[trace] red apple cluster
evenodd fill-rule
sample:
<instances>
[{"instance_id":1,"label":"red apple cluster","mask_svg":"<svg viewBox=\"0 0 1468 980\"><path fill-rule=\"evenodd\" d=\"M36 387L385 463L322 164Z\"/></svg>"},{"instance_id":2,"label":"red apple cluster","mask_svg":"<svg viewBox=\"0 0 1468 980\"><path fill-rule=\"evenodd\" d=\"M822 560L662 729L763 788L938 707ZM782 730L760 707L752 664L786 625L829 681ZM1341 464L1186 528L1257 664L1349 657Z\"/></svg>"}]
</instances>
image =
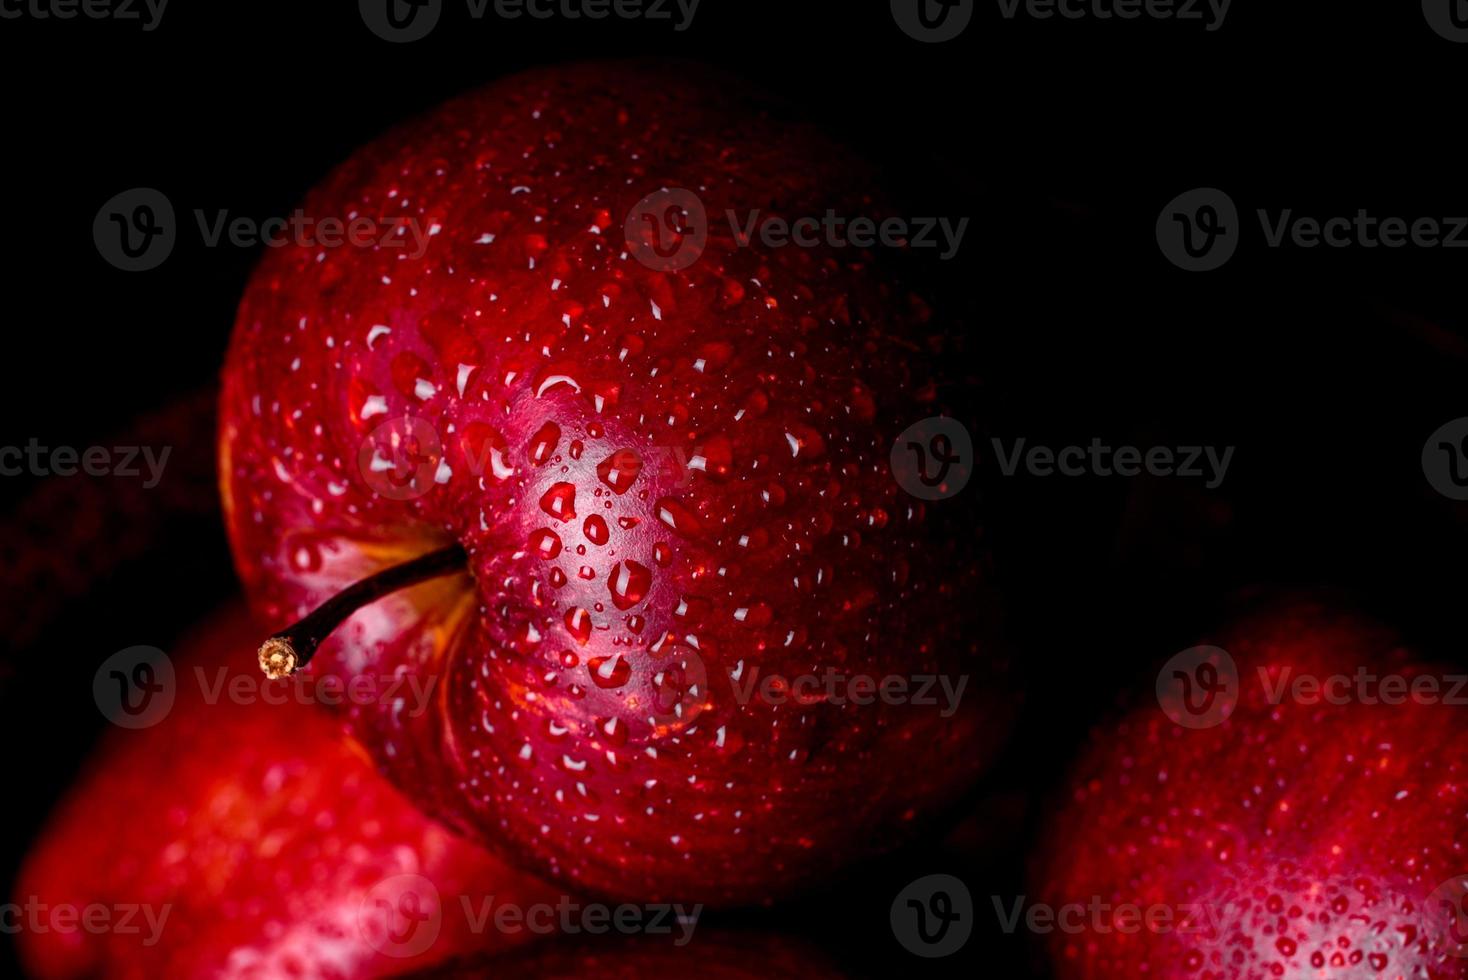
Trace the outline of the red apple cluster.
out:
<instances>
[{"instance_id":1,"label":"red apple cluster","mask_svg":"<svg viewBox=\"0 0 1468 980\"><path fill-rule=\"evenodd\" d=\"M676 68L618 63L526 73L456 100L358 151L306 199L304 214L410 223L426 230L423 250L287 246L266 254L239 307L220 394L219 480L232 552L256 619L234 611L184 645L178 664L255 671L254 647L270 684L386 679L433 696L348 698L331 707L201 699L188 683L166 723L112 736L32 853L15 898L48 927L26 930L22 955L36 975L362 977L435 969L439 975L750 975L831 975L822 957L781 937L712 933L698 955L617 941L539 944L504 956L528 931L478 928L450 907L455 898L487 894L521 908L580 899L722 907L775 904L920 836L967 794L997 753L1017 698L996 636L993 589L971 501L910 493L893 474L893 444L927 419L972 426L972 379L953 355L965 328L889 255L825 244L784 248L727 230L724 213L888 215L873 173L825 137L729 80ZM1032 864L1042 919L1018 909L1013 920L1045 933L1055 973L1076 980L1463 976L1464 771L1462 721L1444 704L1317 703L1284 695L1289 677L1387 669L1412 678L1431 673L1380 627L1307 601L1246 618L1178 676L1183 688L1097 732L1048 823ZM64 925L127 906L170 938ZM1206 724L1188 724L1193 682L1224 698ZM908 695L927 679L949 695L926 706Z\"/></svg>"}]
</instances>

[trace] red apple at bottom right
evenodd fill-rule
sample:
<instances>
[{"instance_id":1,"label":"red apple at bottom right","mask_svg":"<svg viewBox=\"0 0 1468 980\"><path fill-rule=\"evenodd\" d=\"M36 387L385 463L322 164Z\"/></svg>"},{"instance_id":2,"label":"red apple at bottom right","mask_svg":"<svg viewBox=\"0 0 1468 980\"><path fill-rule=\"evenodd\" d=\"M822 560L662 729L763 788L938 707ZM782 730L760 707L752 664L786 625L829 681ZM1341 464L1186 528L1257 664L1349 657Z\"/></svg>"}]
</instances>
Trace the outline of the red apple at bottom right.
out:
<instances>
[{"instance_id":1,"label":"red apple at bottom right","mask_svg":"<svg viewBox=\"0 0 1468 980\"><path fill-rule=\"evenodd\" d=\"M1012 927L1044 934L1056 976L1068 980L1135 980L1289 980L1293 978L1456 978L1468 976L1468 852L1468 721L1452 670L1419 661L1388 629L1310 600L1250 614L1211 643L1229 655L1169 661L1159 681L1157 699L1114 725L1097 730L1042 837L1031 888ZM1223 699L1212 716L1187 714L1180 699L1204 709L1208 690ZM1230 666L1238 676L1231 695L1225 690Z\"/></svg>"}]
</instances>

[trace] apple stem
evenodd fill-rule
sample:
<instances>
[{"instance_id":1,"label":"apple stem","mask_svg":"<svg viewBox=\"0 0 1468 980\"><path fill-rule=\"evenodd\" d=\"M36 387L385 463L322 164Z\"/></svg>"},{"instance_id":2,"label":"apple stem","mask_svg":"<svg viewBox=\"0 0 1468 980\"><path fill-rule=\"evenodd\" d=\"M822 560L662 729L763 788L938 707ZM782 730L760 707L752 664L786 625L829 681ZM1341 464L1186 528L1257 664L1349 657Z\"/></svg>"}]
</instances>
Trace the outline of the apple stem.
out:
<instances>
[{"instance_id":1,"label":"apple stem","mask_svg":"<svg viewBox=\"0 0 1468 980\"><path fill-rule=\"evenodd\" d=\"M357 610L386 595L430 579L466 570L467 553L461 545L455 544L383 570L355 583L333 596L296 623L266 640L259 648L258 657L262 671L271 679L287 677L301 669L308 663L327 636Z\"/></svg>"}]
</instances>

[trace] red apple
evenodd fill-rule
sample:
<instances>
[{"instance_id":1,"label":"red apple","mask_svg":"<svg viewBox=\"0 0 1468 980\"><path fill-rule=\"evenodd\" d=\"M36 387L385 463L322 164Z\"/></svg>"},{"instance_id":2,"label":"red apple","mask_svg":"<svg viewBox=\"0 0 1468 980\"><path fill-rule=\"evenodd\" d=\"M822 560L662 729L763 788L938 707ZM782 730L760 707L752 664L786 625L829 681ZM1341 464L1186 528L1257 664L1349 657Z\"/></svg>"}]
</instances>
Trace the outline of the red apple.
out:
<instances>
[{"instance_id":1,"label":"red apple","mask_svg":"<svg viewBox=\"0 0 1468 980\"><path fill-rule=\"evenodd\" d=\"M307 215L407 219L427 230L427 249L286 247L267 255L243 299L224 375L221 476L236 564L264 615L282 627L366 575L456 543L468 551L463 575L406 590L360 610L325 645L310 670L344 676L406 673L441 678L444 697L421 719L356 709L349 724L383 770L430 812L578 888L644 900L763 901L908 837L968 785L994 751L1001 715L973 492L933 503L907 495L888 470L894 439L915 421L960 411L970 393L955 347L962 332L894 271L900 259L850 248L740 245L724 214L887 216L864 167L809 128L792 124L732 82L682 67L612 64L550 70L511 78L452 102L357 153L306 200ZM841 677L968 677L956 712L912 704L774 703L757 692L768 676L822 678L829 669ZM672 270L643 251L637 202L665 186L697 192L707 241L691 265Z\"/></svg>"},{"instance_id":2,"label":"red apple","mask_svg":"<svg viewBox=\"0 0 1468 980\"><path fill-rule=\"evenodd\" d=\"M281 704L249 703L270 683L280 700L291 681L268 682L236 654L249 646L254 622L238 611L219 617L181 644L176 658L177 697L169 713L150 728L115 730L51 820L21 872L6 925L14 926L27 973L37 977L147 977L197 976L334 978L388 975L473 951L506 949L526 935L475 929L454 903L461 896L495 895L502 903L556 901L555 892L427 819L374 771L360 750L342 738L331 716L291 697ZM393 915L436 892L439 913L416 924ZM231 697L228 687L243 680L245 696Z\"/></svg>"},{"instance_id":3,"label":"red apple","mask_svg":"<svg viewBox=\"0 0 1468 980\"><path fill-rule=\"evenodd\" d=\"M1040 845L1032 906L1016 924L1046 932L1059 978L1189 980L1280 980L1284 978L1455 978L1468 973L1468 917L1464 917L1468 797L1468 726L1460 707L1445 702L1454 684L1448 672L1417 661L1382 627L1312 600L1292 602L1247 616L1215 642L1237 665L1236 705L1228 715L1227 661L1209 651L1210 667L1169 664L1162 699L1097 733ZM1200 710L1211 688L1217 712L1187 715L1210 728L1176 725L1182 695ZM1193 678L1189 693L1172 684L1174 666ZM1417 684L1422 695L1395 702Z\"/></svg>"}]
</instances>

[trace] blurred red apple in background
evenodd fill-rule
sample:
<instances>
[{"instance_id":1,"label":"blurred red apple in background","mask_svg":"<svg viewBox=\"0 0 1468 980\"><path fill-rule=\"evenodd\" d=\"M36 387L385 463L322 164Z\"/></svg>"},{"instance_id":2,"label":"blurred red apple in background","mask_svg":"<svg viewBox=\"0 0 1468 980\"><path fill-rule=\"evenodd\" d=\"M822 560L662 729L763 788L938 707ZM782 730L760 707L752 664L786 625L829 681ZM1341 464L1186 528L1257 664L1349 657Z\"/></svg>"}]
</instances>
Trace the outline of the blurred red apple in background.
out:
<instances>
[{"instance_id":1,"label":"blurred red apple in background","mask_svg":"<svg viewBox=\"0 0 1468 980\"><path fill-rule=\"evenodd\" d=\"M1183 652L1164 668L1157 702L1097 732L1036 852L1035 900L1058 914L1041 918L1058 977L1092 980L1150 977L1160 980L1276 980L1280 978L1463 977L1468 970L1468 919L1464 912L1468 834L1468 729L1451 675L1414 659L1390 630L1312 599L1275 605L1240 620L1212 648Z\"/></svg>"},{"instance_id":2,"label":"blurred red apple in background","mask_svg":"<svg viewBox=\"0 0 1468 980\"><path fill-rule=\"evenodd\" d=\"M985 767L1004 728L974 493L932 503L904 493L887 464L897 434L927 417L963 414L973 380L954 368L963 330L901 277L901 258L852 248L741 245L726 216L889 216L867 168L774 105L700 69L610 63L514 76L449 104L359 152L305 201L307 214L418 223L427 249L285 247L266 256L242 303L223 381L220 477L240 575L270 622L282 627L366 575L456 544L468 551L462 575L411 588L360 610L325 644L311 671L440 676L443 696L422 719L357 707L349 724L382 769L430 812L578 888L648 900L763 902L910 837ZM826 676L948 680L966 685L955 708L761 696L764 681Z\"/></svg>"}]
</instances>

